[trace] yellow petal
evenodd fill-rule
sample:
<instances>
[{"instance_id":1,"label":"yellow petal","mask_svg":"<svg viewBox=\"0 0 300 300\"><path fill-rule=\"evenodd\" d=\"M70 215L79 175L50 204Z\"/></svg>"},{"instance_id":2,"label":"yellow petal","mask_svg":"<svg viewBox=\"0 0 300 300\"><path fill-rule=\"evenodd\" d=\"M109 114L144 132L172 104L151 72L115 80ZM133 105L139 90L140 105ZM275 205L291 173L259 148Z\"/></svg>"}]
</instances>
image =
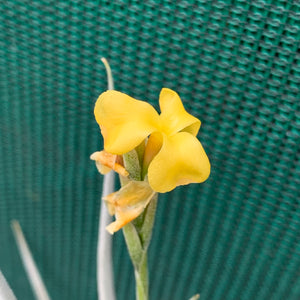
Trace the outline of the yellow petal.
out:
<instances>
[{"instance_id":1,"label":"yellow petal","mask_svg":"<svg viewBox=\"0 0 300 300\"><path fill-rule=\"evenodd\" d=\"M104 92L100 95L96 103L94 111L96 120L100 126L104 140L104 147L106 151L115 154L123 154L128 152L140 144L151 132L155 131L159 123L159 115L151 105L145 102L133 98L123 93L112 90Z\"/></svg>"},{"instance_id":2,"label":"yellow petal","mask_svg":"<svg viewBox=\"0 0 300 300\"><path fill-rule=\"evenodd\" d=\"M187 112L186 112L179 96L176 92L172 90L164 87L161 91L159 101L161 112L160 116L162 123L162 131L168 135L172 135L180 131L188 132L195 136L196 136L199 130L201 124L200 120L196 118Z\"/></svg>"},{"instance_id":3,"label":"yellow petal","mask_svg":"<svg viewBox=\"0 0 300 300\"><path fill-rule=\"evenodd\" d=\"M148 181L153 190L162 193L167 192L173 189L177 186L192 183L199 183L205 181L208 177L210 173L210 164L207 156L201 144L198 139L189 133L181 132L180 133L170 136L163 135L163 144L160 151L154 158L150 164L148 170Z\"/></svg>"},{"instance_id":4,"label":"yellow petal","mask_svg":"<svg viewBox=\"0 0 300 300\"><path fill-rule=\"evenodd\" d=\"M119 160L120 160L120 156L109 153L105 151L98 151L93 153L90 157L91 160L95 160L96 161L96 165L99 172L104 175L108 173L111 170L113 170L119 174L125 177L127 177L129 174L123 166Z\"/></svg>"},{"instance_id":5,"label":"yellow petal","mask_svg":"<svg viewBox=\"0 0 300 300\"><path fill-rule=\"evenodd\" d=\"M125 214L121 212L117 212L116 215L116 221L113 222L106 226L106 230L111 234L115 233L116 232L124 226L133 220L137 217L136 212L132 211L129 211L125 213Z\"/></svg>"},{"instance_id":6,"label":"yellow petal","mask_svg":"<svg viewBox=\"0 0 300 300\"><path fill-rule=\"evenodd\" d=\"M104 165L98 161L95 161L96 165L97 168L100 174L105 175L109 173L112 169Z\"/></svg>"},{"instance_id":7,"label":"yellow petal","mask_svg":"<svg viewBox=\"0 0 300 300\"><path fill-rule=\"evenodd\" d=\"M143 174L144 176L147 172L148 167L153 158L155 157L160 150L162 146L163 140L162 134L158 132L155 132L151 134L147 142L144 154L143 167Z\"/></svg>"},{"instance_id":8,"label":"yellow petal","mask_svg":"<svg viewBox=\"0 0 300 300\"><path fill-rule=\"evenodd\" d=\"M147 182L141 181L131 181L123 187L118 191L107 196L102 199L107 203L108 209L111 214L115 214L116 221L107 226L106 230L107 229L111 234L115 232L131 221L138 217L143 211L155 194Z\"/></svg>"}]
</instances>

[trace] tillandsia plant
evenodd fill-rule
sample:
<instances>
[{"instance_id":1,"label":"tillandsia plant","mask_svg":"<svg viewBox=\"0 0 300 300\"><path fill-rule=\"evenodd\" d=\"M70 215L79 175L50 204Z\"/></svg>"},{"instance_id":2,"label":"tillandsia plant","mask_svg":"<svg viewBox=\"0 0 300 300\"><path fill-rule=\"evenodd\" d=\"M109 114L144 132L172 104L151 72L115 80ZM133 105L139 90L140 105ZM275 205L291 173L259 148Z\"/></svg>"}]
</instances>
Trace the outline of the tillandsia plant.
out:
<instances>
[{"instance_id":1,"label":"tillandsia plant","mask_svg":"<svg viewBox=\"0 0 300 300\"><path fill-rule=\"evenodd\" d=\"M136 283L136 299L141 300L148 300L148 283L147 250L150 242L155 216L158 193L165 193L174 189L178 186L193 183L200 183L206 180L210 173L210 165L209 160L197 136L201 122L185 110L178 94L171 89L162 88L159 98L160 114L147 102L137 100L125 94L115 90L109 90L101 94L96 102L94 112L96 120L100 127L104 142L104 150L93 153L90 158L95 161L100 174L105 174L113 170L119 174L121 189L103 198L110 214L115 216L115 221L106 227L107 231L112 234L122 228L130 257L134 266ZM192 299L197 299L195 295Z\"/></svg>"}]
</instances>

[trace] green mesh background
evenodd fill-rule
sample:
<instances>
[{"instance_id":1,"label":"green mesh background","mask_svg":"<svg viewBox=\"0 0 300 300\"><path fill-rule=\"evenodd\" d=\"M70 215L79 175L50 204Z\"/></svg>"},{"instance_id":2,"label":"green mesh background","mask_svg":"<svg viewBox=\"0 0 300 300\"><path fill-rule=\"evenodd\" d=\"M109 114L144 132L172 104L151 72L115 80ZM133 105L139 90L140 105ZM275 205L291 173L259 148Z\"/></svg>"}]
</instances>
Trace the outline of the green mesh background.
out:
<instances>
[{"instance_id":1,"label":"green mesh background","mask_svg":"<svg viewBox=\"0 0 300 300\"><path fill-rule=\"evenodd\" d=\"M100 58L106 56L112 67L117 89L140 99L145 99L156 106L160 89L165 86L177 90L187 109L203 121L199 136L212 162L212 173L207 183L180 188L160 198L153 241L150 250L151 300L183 300L200 291L201 299L288 300L300 299L300 56L300 4L298 0L222 1L70 1L22 0L16 1L2 1L0 5L0 218L0 268L20 300L34 299L18 254L9 224L11 219L19 219L52 299L96 299L96 243L102 178L89 158L90 153L102 148L102 139L93 115L93 107L98 95L106 89L106 74ZM117 233L114 242L114 257L117 295L119 300L134 299L134 283L131 266L121 233Z\"/></svg>"}]
</instances>

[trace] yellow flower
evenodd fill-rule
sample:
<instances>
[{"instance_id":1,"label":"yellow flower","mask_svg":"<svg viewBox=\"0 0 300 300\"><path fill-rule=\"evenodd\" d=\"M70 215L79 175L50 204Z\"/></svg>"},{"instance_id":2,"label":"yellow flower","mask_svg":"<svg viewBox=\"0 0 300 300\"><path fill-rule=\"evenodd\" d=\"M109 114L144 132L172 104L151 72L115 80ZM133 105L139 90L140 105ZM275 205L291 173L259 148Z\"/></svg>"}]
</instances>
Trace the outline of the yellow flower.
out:
<instances>
[{"instance_id":1,"label":"yellow flower","mask_svg":"<svg viewBox=\"0 0 300 300\"><path fill-rule=\"evenodd\" d=\"M154 191L162 193L170 191L179 185L185 185L191 183L199 183L205 181L208 177L210 173L210 164L207 156L200 142L196 137L200 127L200 120L187 113L177 93L167 88L163 88L160 94L159 103L162 114L158 114L154 108L146 102L138 100L120 92L112 90L102 93L99 97L96 103L94 112L97 121L100 126L104 141L104 149L109 153L120 155L127 153L136 147L143 141L149 137L146 147L144 159L144 173L148 173L148 180L149 184Z\"/></svg>"}]
</instances>

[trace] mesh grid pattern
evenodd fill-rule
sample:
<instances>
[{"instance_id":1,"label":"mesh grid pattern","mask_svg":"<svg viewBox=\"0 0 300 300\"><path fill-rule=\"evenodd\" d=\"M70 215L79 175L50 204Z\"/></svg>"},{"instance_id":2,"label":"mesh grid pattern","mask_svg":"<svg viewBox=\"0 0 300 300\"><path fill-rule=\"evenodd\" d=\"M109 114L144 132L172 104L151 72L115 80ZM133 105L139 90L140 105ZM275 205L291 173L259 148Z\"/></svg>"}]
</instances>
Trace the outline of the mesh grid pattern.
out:
<instances>
[{"instance_id":1,"label":"mesh grid pattern","mask_svg":"<svg viewBox=\"0 0 300 300\"><path fill-rule=\"evenodd\" d=\"M212 162L212 173L207 183L180 188L160 198L155 229L149 256L151 299L187 299L200 291L202 300L236 299L249 300L300 300L300 91L300 5L298 0L163 1L79 1L11 0L0 4L0 146L0 268L20 300L33 299L9 225L11 219L19 219L52 299L96 299L96 241L102 179L88 155L102 147L99 129L93 117L93 105L99 94L106 89L106 75L100 59L104 55L111 64L117 89L139 99L145 99L157 107L158 93L163 86L177 90L187 109L202 121L199 137ZM134 279L122 236L119 232L114 239L114 257L118 299L134 299Z\"/></svg>"}]
</instances>

